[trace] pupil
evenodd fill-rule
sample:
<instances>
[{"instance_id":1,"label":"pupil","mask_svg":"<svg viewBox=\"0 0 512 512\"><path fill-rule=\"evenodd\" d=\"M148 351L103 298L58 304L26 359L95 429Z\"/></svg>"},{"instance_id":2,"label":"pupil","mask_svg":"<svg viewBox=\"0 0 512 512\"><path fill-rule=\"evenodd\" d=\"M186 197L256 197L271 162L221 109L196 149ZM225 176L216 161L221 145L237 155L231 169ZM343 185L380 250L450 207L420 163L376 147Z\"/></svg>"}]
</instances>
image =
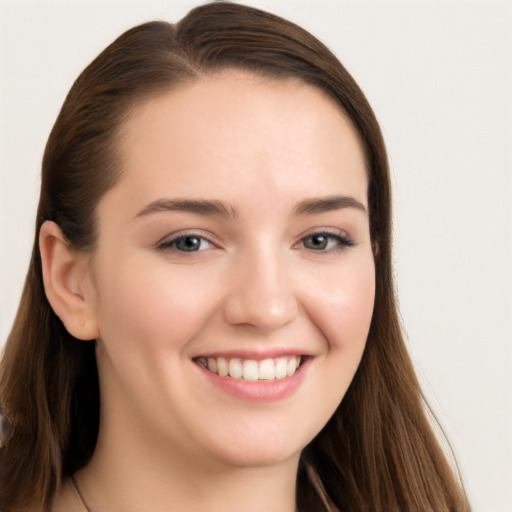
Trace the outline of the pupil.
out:
<instances>
[{"instance_id":1,"label":"pupil","mask_svg":"<svg viewBox=\"0 0 512 512\"><path fill-rule=\"evenodd\" d=\"M177 245L180 250L187 251L194 251L198 249L200 245L200 241L198 237L188 236L190 237L185 237L182 239L178 241Z\"/></svg>"},{"instance_id":2,"label":"pupil","mask_svg":"<svg viewBox=\"0 0 512 512\"><path fill-rule=\"evenodd\" d=\"M311 240L310 244L310 248L315 249L325 249L327 245L327 237L323 235L312 235L310 239Z\"/></svg>"}]
</instances>

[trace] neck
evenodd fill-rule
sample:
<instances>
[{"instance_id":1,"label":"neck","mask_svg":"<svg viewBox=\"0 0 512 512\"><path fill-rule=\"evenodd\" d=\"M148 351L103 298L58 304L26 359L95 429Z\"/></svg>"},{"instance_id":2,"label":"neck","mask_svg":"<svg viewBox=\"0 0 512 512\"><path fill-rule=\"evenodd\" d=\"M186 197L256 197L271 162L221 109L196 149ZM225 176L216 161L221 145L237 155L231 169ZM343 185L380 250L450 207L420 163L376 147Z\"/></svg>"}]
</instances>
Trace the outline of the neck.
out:
<instances>
[{"instance_id":1,"label":"neck","mask_svg":"<svg viewBox=\"0 0 512 512\"><path fill-rule=\"evenodd\" d=\"M242 510L246 512L295 512L295 493L298 456L278 464L260 467L247 467L235 466L218 461L185 454L156 442L148 443L154 437L117 428L110 429L103 425L100 431L97 447L90 463L76 475L76 481L88 509L92 512L117 512L135 510L142 512L167 512L171 502L174 510L182 512L195 512L202 509L211 512L234 512Z\"/></svg>"}]
</instances>

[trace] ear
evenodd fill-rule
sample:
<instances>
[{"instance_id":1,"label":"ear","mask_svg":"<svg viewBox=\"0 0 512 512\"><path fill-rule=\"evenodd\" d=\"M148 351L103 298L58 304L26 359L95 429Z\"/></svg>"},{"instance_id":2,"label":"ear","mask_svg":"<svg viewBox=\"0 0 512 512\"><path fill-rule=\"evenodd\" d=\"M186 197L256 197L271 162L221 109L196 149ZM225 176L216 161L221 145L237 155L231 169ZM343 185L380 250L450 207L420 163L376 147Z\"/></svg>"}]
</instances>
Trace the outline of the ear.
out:
<instances>
[{"instance_id":1,"label":"ear","mask_svg":"<svg viewBox=\"0 0 512 512\"><path fill-rule=\"evenodd\" d=\"M379 258L380 252L380 245L378 241L372 241L371 245L374 258L374 260L377 260Z\"/></svg>"},{"instance_id":2,"label":"ear","mask_svg":"<svg viewBox=\"0 0 512 512\"><path fill-rule=\"evenodd\" d=\"M76 338L84 340L96 339L98 335L98 328L95 316L93 290L90 284L90 278L85 256L72 248L66 240L57 224L50 221L44 221L39 233L39 245L42 263L43 282L47 298L56 315L60 318L69 333Z\"/></svg>"}]
</instances>

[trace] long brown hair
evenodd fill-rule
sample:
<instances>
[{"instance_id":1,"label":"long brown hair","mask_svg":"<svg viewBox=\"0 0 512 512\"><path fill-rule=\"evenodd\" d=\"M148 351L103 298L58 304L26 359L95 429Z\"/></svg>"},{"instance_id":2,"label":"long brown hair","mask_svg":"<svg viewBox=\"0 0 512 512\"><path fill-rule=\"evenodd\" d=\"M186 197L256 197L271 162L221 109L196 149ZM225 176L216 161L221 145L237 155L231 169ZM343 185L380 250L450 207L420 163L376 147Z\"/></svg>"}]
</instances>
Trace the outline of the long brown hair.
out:
<instances>
[{"instance_id":1,"label":"long brown hair","mask_svg":"<svg viewBox=\"0 0 512 512\"><path fill-rule=\"evenodd\" d=\"M376 295L374 312L363 358L349 390L330 421L303 452L299 467L297 489L297 506L303 511L466 511L470 508L459 480L436 439L403 338L394 293L391 254L391 193L386 151L378 124L367 100L349 73L322 43L295 24L256 9L221 1L193 9L180 23L151 22L130 29L104 50L81 74L70 91L50 135L43 159L41 194L36 223L36 239L19 309L6 345L0 369L0 402L7 404L16 420L16 435L0 453L0 508L5 512L33 509L47 511L62 480L87 464L94 450L99 424L99 392L94 343L79 341L70 335L50 307L44 292L37 235L44 220L56 221L70 245L83 252L95 249L95 208L102 195L116 183L121 173L117 151L119 129L136 104L176 86L232 67L275 79L295 78L319 88L335 100L357 128L366 158L371 235L374 248L376 271Z\"/></svg>"}]
</instances>

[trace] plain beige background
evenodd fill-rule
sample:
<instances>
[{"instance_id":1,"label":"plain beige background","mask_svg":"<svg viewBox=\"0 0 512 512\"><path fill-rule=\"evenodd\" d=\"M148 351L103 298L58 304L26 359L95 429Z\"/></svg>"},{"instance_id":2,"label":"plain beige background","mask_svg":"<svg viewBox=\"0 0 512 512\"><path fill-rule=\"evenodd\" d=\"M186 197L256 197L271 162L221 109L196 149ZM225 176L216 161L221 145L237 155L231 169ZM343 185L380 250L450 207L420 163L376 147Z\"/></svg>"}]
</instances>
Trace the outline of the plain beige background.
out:
<instances>
[{"instance_id":1,"label":"plain beige background","mask_svg":"<svg viewBox=\"0 0 512 512\"><path fill-rule=\"evenodd\" d=\"M453 444L476 512L511 512L512 506L512 205L512 1L417 0L257 0L251 3L291 18L312 31L332 48L365 91L380 120L388 146L395 185L396 229L396 265L401 309L412 353L427 395ZM0 347L5 340L17 306L32 243L41 158L47 136L66 93L79 72L111 40L132 25L157 18L175 21L198 2L179 0L60 0L0 0Z\"/></svg>"}]
</instances>

